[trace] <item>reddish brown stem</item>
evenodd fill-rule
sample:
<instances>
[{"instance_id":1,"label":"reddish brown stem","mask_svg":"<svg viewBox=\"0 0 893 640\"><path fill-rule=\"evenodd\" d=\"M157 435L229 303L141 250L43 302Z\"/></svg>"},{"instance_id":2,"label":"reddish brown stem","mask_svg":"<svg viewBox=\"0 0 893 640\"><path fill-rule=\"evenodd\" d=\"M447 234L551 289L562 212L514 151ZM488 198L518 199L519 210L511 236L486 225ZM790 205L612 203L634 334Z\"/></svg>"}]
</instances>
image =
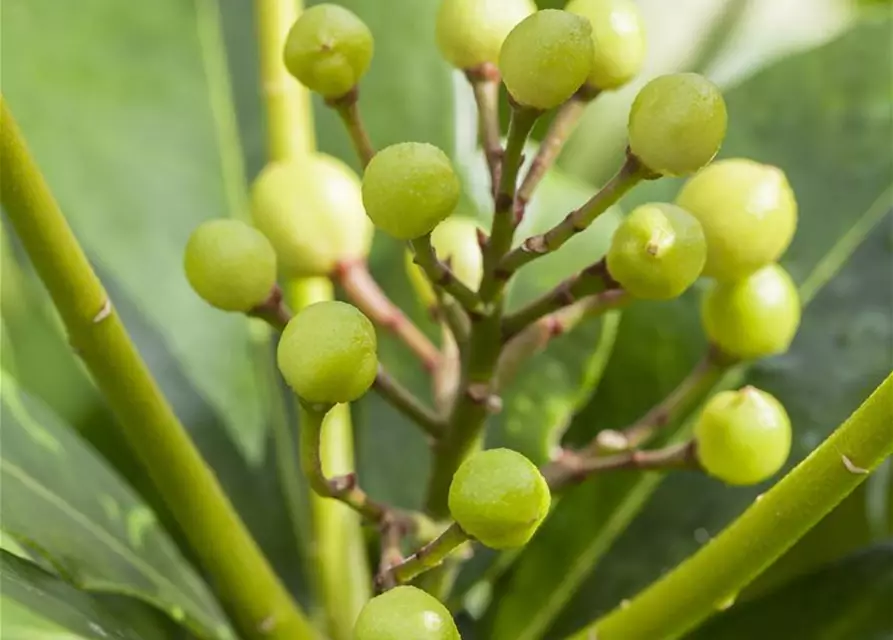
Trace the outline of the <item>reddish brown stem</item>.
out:
<instances>
[{"instance_id":1,"label":"reddish brown stem","mask_svg":"<svg viewBox=\"0 0 893 640\"><path fill-rule=\"evenodd\" d=\"M491 179L491 188L494 194L498 185L503 154L499 113L499 95L500 75L495 65L486 63L475 68L466 71L466 76L472 87L479 114L478 125L480 142L483 148Z\"/></svg>"},{"instance_id":2,"label":"reddish brown stem","mask_svg":"<svg viewBox=\"0 0 893 640\"><path fill-rule=\"evenodd\" d=\"M248 312L247 315L261 319L268 323L272 327L278 331L282 331L291 319L292 315L290 311L283 301L283 294L281 289L277 283L272 290L268 299Z\"/></svg>"}]
</instances>

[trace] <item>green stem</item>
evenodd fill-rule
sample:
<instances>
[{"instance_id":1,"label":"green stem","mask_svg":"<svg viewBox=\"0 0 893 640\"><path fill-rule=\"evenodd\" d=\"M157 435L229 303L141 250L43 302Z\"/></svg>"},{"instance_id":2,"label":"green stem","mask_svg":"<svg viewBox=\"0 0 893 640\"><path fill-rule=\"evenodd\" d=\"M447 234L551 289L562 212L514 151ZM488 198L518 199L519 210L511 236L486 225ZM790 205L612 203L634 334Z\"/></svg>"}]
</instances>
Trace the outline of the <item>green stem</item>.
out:
<instances>
[{"instance_id":1,"label":"green stem","mask_svg":"<svg viewBox=\"0 0 893 640\"><path fill-rule=\"evenodd\" d=\"M498 186L500 168L503 152L500 138L499 95L500 79L498 70L491 63L485 63L477 68L466 71L466 76L472 88L478 111L478 127L480 142L483 148L491 180L491 186L494 194Z\"/></svg>"},{"instance_id":2,"label":"green stem","mask_svg":"<svg viewBox=\"0 0 893 640\"><path fill-rule=\"evenodd\" d=\"M274 573L164 397L136 349L26 147L4 98L0 126L0 200L67 328L71 340L115 414L125 438L155 484L245 639L274 639L315 638L315 632Z\"/></svg>"},{"instance_id":3,"label":"green stem","mask_svg":"<svg viewBox=\"0 0 893 640\"><path fill-rule=\"evenodd\" d=\"M891 374L850 418L804 460L759 499L734 522L693 556L645 590L625 606L614 610L573 636L573 640L586 640L595 636L602 640L650 640L654 638L677 639L735 598L738 593L815 525L861 483L871 471L893 453L893 378Z\"/></svg>"},{"instance_id":4,"label":"green stem","mask_svg":"<svg viewBox=\"0 0 893 640\"><path fill-rule=\"evenodd\" d=\"M376 152L363 122L359 108L359 90L355 88L343 96L329 103L337 112L343 123L363 168L365 168L374 156Z\"/></svg>"},{"instance_id":5,"label":"green stem","mask_svg":"<svg viewBox=\"0 0 893 640\"><path fill-rule=\"evenodd\" d=\"M428 234L411 241L415 263L420 266L434 286L439 287L450 295L468 311L480 311L481 301L478 295L459 280L447 265L439 260L431 242L431 236Z\"/></svg>"},{"instance_id":6,"label":"green stem","mask_svg":"<svg viewBox=\"0 0 893 640\"><path fill-rule=\"evenodd\" d=\"M380 366L374 385L375 390L390 404L434 439L442 435L445 425L444 420L428 407L410 391L404 387Z\"/></svg>"},{"instance_id":7,"label":"green stem","mask_svg":"<svg viewBox=\"0 0 893 640\"><path fill-rule=\"evenodd\" d=\"M421 574L438 566L452 553L463 544L471 540L458 524L454 523L436 538L399 564L389 568L386 573L379 577L379 584L390 581L398 585L408 583Z\"/></svg>"}]
</instances>

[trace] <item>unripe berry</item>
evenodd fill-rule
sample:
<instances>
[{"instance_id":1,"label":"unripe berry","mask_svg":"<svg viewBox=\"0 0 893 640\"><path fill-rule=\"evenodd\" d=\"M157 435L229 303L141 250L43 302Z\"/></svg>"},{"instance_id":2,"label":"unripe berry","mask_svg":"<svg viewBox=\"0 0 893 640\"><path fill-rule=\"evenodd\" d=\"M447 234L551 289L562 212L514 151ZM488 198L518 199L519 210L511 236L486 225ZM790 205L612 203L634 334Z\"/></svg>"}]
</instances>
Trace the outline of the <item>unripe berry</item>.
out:
<instances>
[{"instance_id":1,"label":"unripe berry","mask_svg":"<svg viewBox=\"0 0 893 640\"><path fill-rule=\"evenodd\" d=\"M521 105L546 111L558 106L571 97L585 82L592 68L593 58L592 28L587 20L574 14L558 10L542 10L521 21L506 37L499 56L499 67L504 83L514 100Z\"/></svg>"},{"instance_id":2,"label":"unripe berry","mask_svg":"<svg viewBox=\"0 0 893 640\"><path fill-rule=\"evenodd\" d=\"M367 166L362 183L362 196L368 216L376 226L398 239L409 240L420 237L430 232L454 210L460 198L460 183L447 156L435 146L425 143L406 142L390 146L377 153Z\"/></svg>"},{"instance_id":3,"label":"unripe berry","mask_svg":"<svg viewBox=\"0 0 893 640\"><path fill-rule=\"evenodd\" d=\"M685 210L670 204L654 203L640 206L628 215L615 231L607 256L607 265L610 275L635 297L650 299L668 299L677 297L693 284L700 274L706 259L706 243L700 223Z\"/></svg>"},{"instance_id":4,"label":"unripe berry","mask_svg":"<svg viewBox=\"0 0 893 640\"><path fill-rule=\"evenodd\" d=\"M458 280L473 290L478 288L483 272L483 259L477 235L479 226L473 219L464 217L450 217L433 230L431 240L437 256L442 262L447 263ZM429 308L436 303L436 296L428 279L423 270L414 263L414 257L411 251L406 251L406 269L410 282L423 305Z\"/></svg>"},{"instance_id":5,"label":"unripe berry","mask_svg":"<svg viewBox=\"0 0 893 640\"><path fill-rule=\"evenodd\" d=\"M689 180L678 195L677 203L698 218L704 229L708 247L708 255L704 275L727 280L742 278L762 267L778 260L790 244L797 226L797 205L795 197L783 171L776 167L744 159L727 159L711 164Z\"/></svg>"},{"instance_id":6,"label":"unripe berry","mask_svg":"<svg viewBox=\"0 0 893 640\"><path fill-rule=\"evenodd\" d=\"M648 169L661 175L681 176L698 170L710 162L719 150L726 133L727 113L724 100L718 88L703 76L693 73L679 73L657 77L644 86L634 100L629 117L629 144L632 152Z\"/></svg>"},{"instance_id":7,"label":"unripe berry","mask_svg":"<svg viewBox=\"0 0 893 640\"><path fill-rule=\"evenodd\" d=\"M588 19L592 27L592 35L594 46L593 66L587 81L590 86L604 90L614 89L626 84L639 73L643 65L646 51L644 30L640 11L633 0L571 0L564 9Z\"/></svg>"},{"instance_id":8,"label":"unripe berry","mask_svg":"<svg viewBox=\"0 0 893 640\"><path fill-rule=\"evenodd\" d=\"M791 424L785 409L777 399L765 392L752 387L746 387L737 391L724 391L717 394L707 402L696 424L694 431L697 455L701 465L707 472L729 484L746 485L762 482L772 476L783 466L789 455L791 446Z\"/></svg>"},{"instance_id":9,"label":"unripe berry","mask_svg":"<svg viewBox=\"0 0 893 640\"><path fill-rule=\"evenodd\" d=\"M703 325L710 340L728 354L741 359L754 359L781 353L787 350L798 328L801 315L801 307L796 286L786 271L778 265L772 264L741 280L728 282L715 282L703 298L701 312Z\"/></svg>"},{"instance_id":10,"label":"unripe berry","mask_svg":"<svg viewBox=\"0 0 893 640\"><path fill-rule=\"evenodd\" d=\"M492 449L473 454L460 465L453 478L449 491L448 502L451 515L465 532L485 545L495 549L505 549L523 546L529 541L549 511L551 496L547 483L535 465L521 454L509 449Z\"/></svg>"},{"instance_id":11,"label":"unripe berry","mask_svg":"<svg viewBox=\"0 0 893 640\"><path fill-rule=\"evenodd\" d=\"M373 598L362 609L354 626L353 640L461 640L459 633L449 612L441 602L421 589L410 586L399 586Z\"/></svg>"},{"instance_id":12,"label":"unripe berry","mask_svg":"<svg viewBox=\"0 0 893 640\"><path fill-rule=\"evenodd\" d=\"M472 69L486 63L497 64L500 49L508 33L522 20L536 11L536 6L533 0L442 0L437 16L436 29L436 39L441 52L449 63L460 70Z\"/></svg>"},{"instance_id":13,"label":"unripe berry","mask_svg":"<svg viewBox=\"0 0 893 640\"><path fill-rule=\"evenodd\" d=\"M289 276L321 276L331 274L339 262L363 259L369 254L374 229L367 217L363 206L359 180L349 168L337 159L323 154L313 154L303 158L268 165L257 178L252 188L251 203L253 221L275 247L281 270Z\"/></svg>"},{"instance_id":14,"label":"unripe berry","mask_svg":"<svg viewBox=\"0 0 893 640\"><path fill-rule=\"evenodd\" d=\"M352 12L341 6L333 4L320 4L305 10L289 31L285 44L284 61L288 71L306 87L330 99L342 97L353 89L368 69L373 55L374 45L373 36L366 24Z\"/></svg>"},{"instance_id":15,"label":"unripe berry","mask_svg":"<svg viewBox=\"0 0 893 640\"><path fill-rule=\"evenodd\" d=\"M276 257L273 247L264 235L249 225L236 220L221 219L205 222L193 231L185 247L184 266L188 281L197 294L212 306L228 311L247 312L264 302L272 292L276 279Z\"/></svg>"},{"instance_id":16,"label":"unripe berry","mask_svg":"<svg viewBox=\"0 0 893 640\"><path fill-rule=\"evenodd\" d=\"M351 402L361 397L374 382L378 367L376 334L372 323L355 307L339 301L327 301L310 305L299 312L288 324L282 334L277 351L278 366L285 380L300 398L307 402L317 404L333 404Z\"/></svg>"}]
</instances>

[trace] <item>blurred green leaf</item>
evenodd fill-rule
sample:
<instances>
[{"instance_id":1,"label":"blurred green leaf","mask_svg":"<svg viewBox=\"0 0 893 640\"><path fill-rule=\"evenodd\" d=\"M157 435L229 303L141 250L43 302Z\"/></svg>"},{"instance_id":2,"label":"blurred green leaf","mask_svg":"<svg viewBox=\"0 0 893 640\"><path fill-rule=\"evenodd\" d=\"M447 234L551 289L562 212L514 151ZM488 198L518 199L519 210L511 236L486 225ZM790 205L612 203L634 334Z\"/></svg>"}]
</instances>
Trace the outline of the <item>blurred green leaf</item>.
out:
<instances>
[{"instance_id":1,"label":"blurred green leaf","mask_svg":"<svg viewBox=\"0 0 893 640\"><path fill-rule=\"evenodd\" d=\"M160 608L173 619L183 621L205 638L232 638L232 634L217 604L207 588L159 526L155 515L109 467L71 433L45 405L24 393L12 379L4 374L2 382L2 449L0 464L3 480L0 489L0 518L3 530L30 551L44 557L67 579L85 589L101 592L132 595Z\"/></svg>"},{"instance_id":2,"label":"blurred green leaf","mask_svg":"<svg viewBox=\"0 0 893 640\"><path fill-rule=\"evenodd\" d=\"M691 640L749 640L756 637L765 640L787 640L791 638L809 638L819 640L887 640L893 636L893 611L889 605L893 600L893 545L888 543L864 551L799 579L779 591L760 599L737 606L709 621L700 629L687 637Z\"/></svg>"},{"instance_id":3,"label":"blurred green leaf","mask_svg":"<svg viewBox=\"0 0 893 640\"><path fill-rule=\"evenodd\" d=\"M185 630L141 607L137 601L114 601L80 591L64 582L32 563L4 551L0 553L0 600L4 614L0 622L0 633L5 640L34 640L38 638L56 638L70 640L170 640L193 638Z\"/></svg>"},{"instance_id":4,"label":"blurred green leaf","mask_svg":"<svg viewBox=\"0 0 893 640\"><path fill-rule=\"evenodd\" d=\"M731 129L722 155L749 157L781 166L788 174L802 207L799 233L783 262L799 281L806 301L831 279L889 210L891 163L888 141L893 133L889 116L890 60L876 54L885 46L890 24L867 24L820 50L781 62L727 94ZM661 475L628 473L602 477L571 490L522 555L513 572L498 587L498 598L489 614L490 639L540 638L658 486ZM624 312L613 356L593 402L574 424L570 439L583 442L599 429L622 427L642 414L679 382L705 348L697 318L696 292L670 304L637 304ZM859 381L843 396L828 371L840 360L841 353L824 354L821 365L803 363L804 354L817 354L827 341L829 321L852 327L867 322L878 331L878 306L889 305L890 285L876 287L874 298L858 297L838 307L836 319L828 319L828 309L809 309L798 341L790 355L761 364L750 381L768 388L789 405L799 398L823 398L838 416L845 416L876 383L878 358L889 372L889 350L877 350L877 334L868 336L865 344L876 350L871 361L853 360L846 379ZM705 494L705 480L684 475L673 476L677 483L687 482L687 493L671 502L662 494L653 504L665 508L662 520L644 519L635 539L609 556L619 558L592 578L600 598L585 590L575 601L573 613L553 632L567 631L627 595L634 568L643 567L651 579L673 564L655 558L655 548L664 549L675 540L669 531L683 531L690 548L693 528L667 528L671 512ZM805 408L811 418L799 439L799 455L815 446L837 418ZM672 198L679 182L662 180L635 193L631 202ZM735 490L716 487L716 500L705 511L734 501ZM758 372L774 371L775 388ZM723 517L730 519L742 506L740 501ZM852 287L839 277L832 287ZM862 263L860 279L872 271ZM796 424L805 421L791 408Z\"/></svg>"}]
</instances>

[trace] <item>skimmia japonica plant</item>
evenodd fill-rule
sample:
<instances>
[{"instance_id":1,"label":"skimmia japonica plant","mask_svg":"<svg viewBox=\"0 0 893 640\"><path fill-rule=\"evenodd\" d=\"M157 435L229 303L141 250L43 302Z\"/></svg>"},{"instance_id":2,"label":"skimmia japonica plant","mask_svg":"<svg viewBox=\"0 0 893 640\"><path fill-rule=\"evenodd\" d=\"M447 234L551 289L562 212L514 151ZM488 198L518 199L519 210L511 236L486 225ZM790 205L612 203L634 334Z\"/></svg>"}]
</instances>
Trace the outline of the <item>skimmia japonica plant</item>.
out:
<instances>
[{"instance_id":1,"label":"skimmia japonica plant","mask_svg":"<svg viewBox=\"0 0 893 640\"><path fill-rule=\"evenodd\" d=\"M456 640L465 600L456 596L456 575L481 548L495 549L504 565L535 537L565 493L600 476L640 472L701 473L728 485L755 485L776 477L792 450L792 419L776 396L753 385L721 384L748 363L787 352L801 323L801 298L794 280L779 263L796 235L799 203L783 168L743 157L717 159L730 119L721 90L700 73L661 74L640 87L628 114L628 142L622 164L600 190L540 233L524 234L525 215L587 105L633 81L645 62L646 41L640 10L632 0L571 0L564 9L537 9L532 0L440 0L433 34L442 57L465 77L477 106L479 143L488 182L490 215L480 218L465 204L461 172L443 149L411 139L378 149L363 121L363 78L375 61L375 35L359 16L339 4L318 4L296 15L268 0L260 31L271 139L268 162L250 187L250 220L216 219L195 227L185 247L184 272L194 292L219 311L246 315L271 327L278 371L298 402L299 440L291 451L318 517L331 504L363 523L369 545L339 547L319 525L308 529L316 554L307 568L320 616L308 617L279 581L160 394L47 189L4 100L2 125L3 203L20 240L53 297L76 349L120 420L131 425L127 436L236 629L235 636L248 639ZM673 301L694 287L700 300L700 322L709 346L696 366L665 398L625 427L599 430L589 442L556 446L545 460L534 460L509 446L490 447L487 436L518 376L557 340L599 317L645 303ZM710 544L624 605L594 620L573 638L644 640L681 637L729 601L851 492L893 449L893 387L889 378L850 420ZM346 406L374 393L418 427L430 446L431 465L422 508L414 511L382 501L354 471L340 472L327 454L335 431L346 425ZM508 304L514 282L538 261L577 249L574 241L642 184L681 178L677 197L631 207L613 230L606 252L585 257L586 266L520 306ZM360 176L339 159L287 141L302 137L304 94L273 85L297 81L339 116L363 168ZM367 264L376 233L404 243L406 281L438 332L411 320L417 313L393 303ZM386 335L416 360L430 393L421 395L378 359L379 338ZM365 579L365 598L348 603L339 563ZM307 283L334 282L340 297L306 294ZM535 126L548 120L541 142L531 141ZM468 622L472 638L487 636Z\"/></svg>"}]
</instances>

